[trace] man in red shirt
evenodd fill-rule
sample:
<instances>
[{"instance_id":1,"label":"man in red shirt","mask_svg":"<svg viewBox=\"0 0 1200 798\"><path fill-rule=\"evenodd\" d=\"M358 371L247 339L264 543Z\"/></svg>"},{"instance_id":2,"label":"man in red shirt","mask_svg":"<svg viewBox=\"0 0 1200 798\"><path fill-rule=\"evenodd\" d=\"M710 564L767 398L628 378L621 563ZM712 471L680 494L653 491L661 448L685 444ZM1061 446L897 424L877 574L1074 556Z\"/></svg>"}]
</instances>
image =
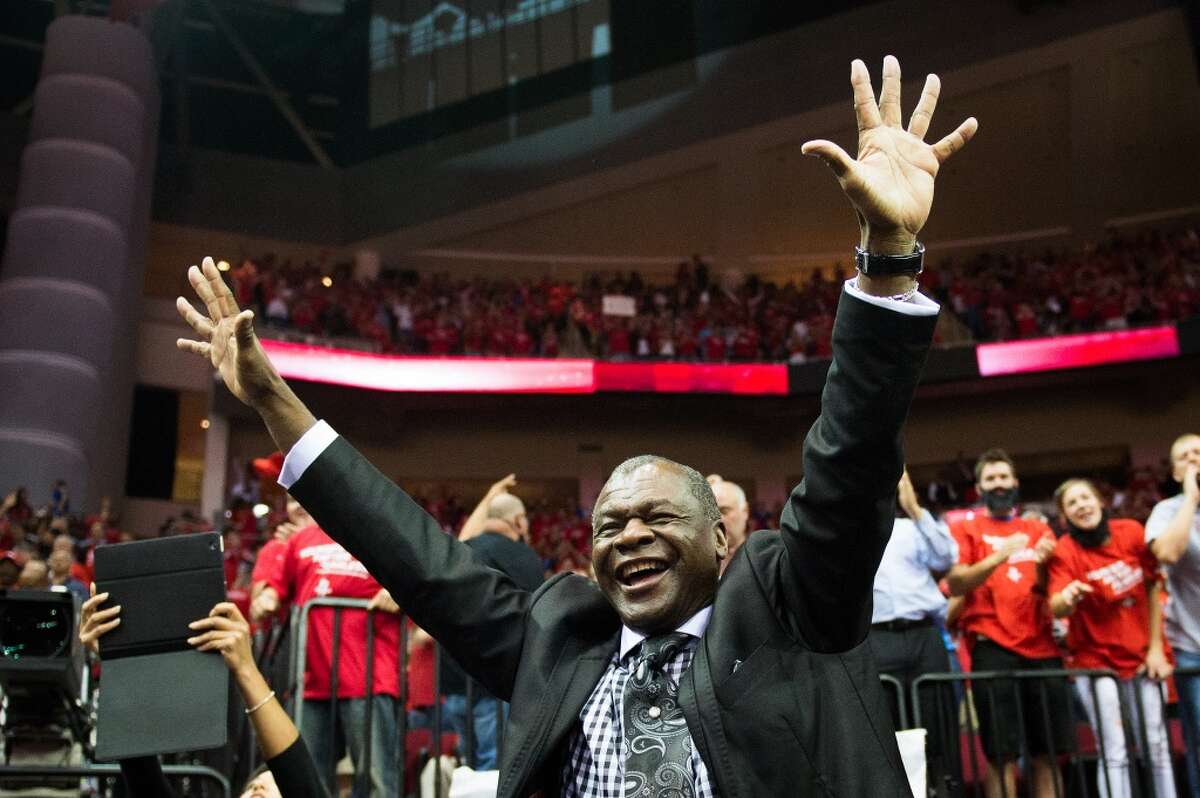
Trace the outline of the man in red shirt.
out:
<instances>
[{"instance_id":1,"label":"man in red shirt","mask_svg":"<svg viewBox=\"0 0 1200 798\"><path fill-rule=\"evenodd\" d=\"M332 696L332 661L334 649L334 608L315 608L309 613L303 693L304 708L301 720L301 733L319 767L325 772L331 792L335 790L334 766L346 746L356 766L355 796L397 794L395 759L398 744L396 715L399 692L398 663L400 627L399 610L389 595L355 558L314 523L295 532L287 541L281 570L268 574L268 584L259 593L255 609L270 612L286 599L301 607L314 598L338 597L370 600L372 607L383 612L372 613L374 633L370 766L369 780L361 767L366 749L366 702L367 614L360 610L342 610L339 635L336 703Z\"/></svg>"},{"instance_id":2,"label":"man in red shirt","mask_svg":"<svg viewBox=\"0 0 1200 798\"><path fill-rule=\"evenodd\" d=\"M976 487L985 505L950 523L959 551L959 561L946 576L951 595L966 597L958 624L964 632L974 671L1062 669L1063 665L1051 632L1051 619L1046 603L1046 562L1054 551L1055 537L1046 523L1020 516L1016 510L1019 484L1012 459L1001 449L991 449L980 456L975 467ZM1033 767L1033 796L1047 798L1062 794L1061 779L1051 753L1069 750L1070 712L1065 689L1055 683L1042 690L1036 680L1021 680L1020 694L1012 681L978 682L975 689L981 741L989 762L984 787L989 798L1017 794L1017 765L1022 739L1027 739ZM1043 713L1042 696L1049 705Z\"/></svg>"}]
</instances>

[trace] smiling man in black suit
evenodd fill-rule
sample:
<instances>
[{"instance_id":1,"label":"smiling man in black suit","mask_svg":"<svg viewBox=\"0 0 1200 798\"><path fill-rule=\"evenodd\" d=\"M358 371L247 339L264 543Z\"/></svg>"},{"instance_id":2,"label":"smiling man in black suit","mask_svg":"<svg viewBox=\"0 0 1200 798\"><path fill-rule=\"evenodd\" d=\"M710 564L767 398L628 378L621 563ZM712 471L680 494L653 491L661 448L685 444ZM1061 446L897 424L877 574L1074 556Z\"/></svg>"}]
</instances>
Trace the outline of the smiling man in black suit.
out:
<instances>
[{"instance_id":1,"label":"smiling man in black suit","mask_svg":"<svg viewBox=\"0 0 1200 798\"><path fill-rule=\"evenodd\" d=\"M616 468L600 495L594 514L593 564L600 587L574 575L561 575L531 594L479 562L326 424L315 419L273 369L254 336L251 312L240 310L209 258L188 279L208 309L205 317L181 297L178 307L200 340L180 340L180 348L209 359L234 395L258 411L287 460L280 480L333 537L359 558L404 608L494 694L513 703L500 768L500 796L557 795L608 798L909 795L886 705L865 640L869 628L873 577L891 530L896 486L902 470L901 431L933 332L938 307L915 291L923 253L915 238L929 215L937 169L976 132L973 118L933 145L923 142L940 89L931 74L906 130L901 125L899 63L887 57L878 103L863 62L852 63L851 76L859 134L857 160L829 141L809 141L803 149L831 166L860 219L859 275L847 283L838 308L831 365L819 417L806 437L804 479L792 492L781 517L781 534L751 536L719 577L727 539L712 492L698 472L662 457L638 456Z\"/></svg>"}]
</instances>

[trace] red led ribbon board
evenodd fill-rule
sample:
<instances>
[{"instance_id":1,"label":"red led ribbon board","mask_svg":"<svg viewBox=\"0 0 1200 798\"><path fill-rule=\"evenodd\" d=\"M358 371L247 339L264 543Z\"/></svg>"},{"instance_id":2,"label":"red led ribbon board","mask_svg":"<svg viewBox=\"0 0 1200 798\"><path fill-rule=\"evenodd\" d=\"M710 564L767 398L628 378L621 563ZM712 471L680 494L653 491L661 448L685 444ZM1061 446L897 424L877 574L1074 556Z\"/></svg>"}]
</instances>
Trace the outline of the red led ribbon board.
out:
<instances>
[{"instance_id":1,"label":"red led ribbon board","mask_svg":"<svg viewBox=\"0 0 1200 798\"><path fill-rule=\"evenodd\" d=\"M1175 357L1180 354L1179 343L1174 326L1160 326L1151 328L1091 333L978 345L975 352L982 377L1086 367L1114 363Z\"/></svg>"},{"instance_id":2,"label":"red led ribbon board","mask_svg":"<svg viewBox=\"0 0 1200 798\"><path fill-rule=\"evenodd\" d=\"M530 393L545 394L609 392L712 393L751 395L786 395L789 389L786 364L627 363L600 362L587 359L513 359L466 357L436 358L384 355L263 339L261 345L284 378L384 391L444 393Z\"/></svg>"},{"instance_id":3,"label":"red led ribbon board","mask_svg":"<svg viewBox=\"0 0 1200 798\"><path fill-rule=\"evenodd\" d=\"M262 344L271 361L285 378L385 391L422 392L536 393L540 394L593 393L595 389L593 361L585 359L542 359L438 358L385 355L266 340Z\"/></svg>"},{"instance_id":4,"label":"red led ribbon board","mask_svg":"<svg viewBox=\"0 0 1200 798\"><path fill-rule=\"evenodd\" d=\"M780 364L716 364L694 363L618 363L597 361L595 365L597 391L671 393L716 393L750 395L785 395L789 393L787 366Z\"/></svg>"}]
</instances>

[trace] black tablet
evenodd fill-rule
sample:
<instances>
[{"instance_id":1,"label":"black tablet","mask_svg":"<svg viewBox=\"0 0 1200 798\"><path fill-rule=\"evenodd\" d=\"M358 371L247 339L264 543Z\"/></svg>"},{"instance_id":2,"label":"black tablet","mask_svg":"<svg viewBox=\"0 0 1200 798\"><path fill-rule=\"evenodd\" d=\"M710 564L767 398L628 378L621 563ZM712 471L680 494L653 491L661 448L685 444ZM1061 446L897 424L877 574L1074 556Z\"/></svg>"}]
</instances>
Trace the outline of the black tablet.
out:
<instances>
[{"instance_id":1,"label":"black tablet","mask_svg":"<svg viewBox=\"0 0 1200 798\"><path fill-rule=\"evenodd\" d=\"M98 547L95 553L96 592L111 594L104 606L121 605L121 624L99 640L102 665L97 724L96 755L98 760L113 760L139 756L220 747L227 742L229 674L219 653L194 651L186 640L194 634L187 624L207 615L215 604L226 599L221 536L214 532L164 538Z\"/></svg>"}]
</instances>

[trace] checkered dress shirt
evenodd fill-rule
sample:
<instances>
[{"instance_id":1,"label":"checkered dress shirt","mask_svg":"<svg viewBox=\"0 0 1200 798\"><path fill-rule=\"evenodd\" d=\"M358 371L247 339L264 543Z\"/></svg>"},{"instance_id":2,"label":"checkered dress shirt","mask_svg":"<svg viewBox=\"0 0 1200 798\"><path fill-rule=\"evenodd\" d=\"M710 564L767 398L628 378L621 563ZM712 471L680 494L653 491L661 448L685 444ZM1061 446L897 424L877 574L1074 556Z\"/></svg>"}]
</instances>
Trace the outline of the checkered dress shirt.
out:
<instances>
[{"instance_id":1,"label":"checkered dress shirt","mask_svg":"<svg viewBox=\"0 0 1200 798\"><path fill-rule=\"evenodd\" d=\"M625 751L622 708L625 689L640 646L632 649L623 658L615 651L606 671L580 712L580 724L571 735L562 780L564 786L562 798L626 798L623 787ZM717 798L705 765L694 745L688 761L695 798ZM691 663L700 638L691 637L685 646L664 666L664 673L675 686Z\"/></svg>"}]
</instances>

